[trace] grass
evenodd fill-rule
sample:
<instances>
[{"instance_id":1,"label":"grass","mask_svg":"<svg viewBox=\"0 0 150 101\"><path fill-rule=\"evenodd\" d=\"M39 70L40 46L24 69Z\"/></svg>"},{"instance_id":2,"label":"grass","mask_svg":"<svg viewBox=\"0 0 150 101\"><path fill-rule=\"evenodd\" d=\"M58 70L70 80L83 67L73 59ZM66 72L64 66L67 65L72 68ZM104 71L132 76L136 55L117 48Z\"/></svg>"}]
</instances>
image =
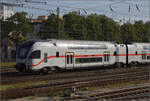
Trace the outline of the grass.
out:
<instances>
[{"instance_id":1,"label":"grass","mask_svg":"<svg viewBox=\"0 0 150 101\"><path fill-rule=\"evenodd\" d=\"M98 87L99 86L95 87L86 87L80 90L83 91L93 91L103 89L111 89L120 87L131 86L129 85L135 86L139 84L148 83L150 82L147 80L137 80L133 81L125 83L120 83L114 84L108 85L110 84L102 86Z\"/></svg>"},{"instance_id":2,"label":"grass","mask_svg":"<svg viewBox=\"0 0 150 101\"><path fill-rule=\"evenodd\" d=\"M80 89L77 89L77 91L93 91L107 89L111 89L121 87L132 86L136 85L135 86L139 84L149 83L149 81L147 80L137 80L135 81L128 82L126 83L122 83L112 84L108 85L110 84L103 86L101 86L97 87L99 86L95 87L84 87ZM70 89L66 90L54 92L53 93L51 92L44 94L38 94L33 96L38 97L44 97L42 96L47 97L53 97L51 98L58 97L63 97L64 95L69 93L70 95Z\"/></svg>"},{"instance_id":3,"label":"grass","mask_svg":"<svg viewBox=\"0 0 150 101\"><path fill-rule=\"evenodd\" d=\"M5 63L0 63L0 66L3 67L7 67L16 65L16 62L7 62Z\"/></svg>"},{"instance_id":4,"label":"grass","mask_svg":"<svg viewBox=\"0 0 150 101\"><path fill-rule=\"evenodd\" d=\"M41 81L39 82L28 82L16 84L8 85L1 85L0 87L0 91L4 91L10 89L22 87L26 87L39 85L44 84L47 82L45 81Z\"/></svg>"},{"instance_id":5,"label":"grass","mask_svg":"<svg viewBox=\"0 0 150 101\"><path fill-rule=\"evenodd\" d=\"M135 80L137 81L133 81L125 83L109 84L104 86L90 87L84 87L80 89L77 89L77 91L93 91L107 89L111 89L121 87L139 85L137 84L149 83L149 81L147 80ZM45 81L40 81L38 82L28 82L16 84L8 85L1 85L0 87L0 91L4 91L10 89L22 87L26 87L40 85L48 83ZM32 96L37 97L42 97L40 96L44 97L42 96L47 97L63 97L64 95L69 93L70 92L69 88L68 90L64 90L55 92L51 92L43 94L36 94Z\"/></svg>"}]
</instances>

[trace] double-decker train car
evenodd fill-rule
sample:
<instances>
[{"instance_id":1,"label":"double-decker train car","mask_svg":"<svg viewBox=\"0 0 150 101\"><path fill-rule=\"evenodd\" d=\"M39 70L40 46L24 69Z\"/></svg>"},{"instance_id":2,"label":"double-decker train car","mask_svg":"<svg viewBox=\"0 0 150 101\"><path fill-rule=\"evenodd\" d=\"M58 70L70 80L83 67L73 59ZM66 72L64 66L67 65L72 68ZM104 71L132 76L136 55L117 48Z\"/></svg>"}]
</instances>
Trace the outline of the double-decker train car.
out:
<instances>
[{"instance_id":1,"label":"double-decker train car","mask_svg":"<svg viewBox=\"0 0 150 101\"><path fill-rule=\"evenodd\" d=\"M111 42L93 41L83 41L57 40L51 39L53 40L30 40L26 42L19 46L17 50L17 60L16 58L17 65L14 67L19 71L24 71L22 70L29 71L40 71L44 73L48 73L48 71L56 71L60 69L71 69L88 67L97 66L109 66L113 65L120 66L135 64L140 63L149 63L150 61L150 44L135 43L127 45L123 44L119 44Z\"/></svg>"},{"instance_id":2,"label":"double-decker train car","mask_svg":"<svg viewBox=\"0 0 150 101\"><path fill-rule=\"evenodd\" d=\"M140 63L141 64L150 63L150 43L134 43L132 44L136 47L136 51L134 61L135 61L139 64Z\"/></svg>"}]
</instances>

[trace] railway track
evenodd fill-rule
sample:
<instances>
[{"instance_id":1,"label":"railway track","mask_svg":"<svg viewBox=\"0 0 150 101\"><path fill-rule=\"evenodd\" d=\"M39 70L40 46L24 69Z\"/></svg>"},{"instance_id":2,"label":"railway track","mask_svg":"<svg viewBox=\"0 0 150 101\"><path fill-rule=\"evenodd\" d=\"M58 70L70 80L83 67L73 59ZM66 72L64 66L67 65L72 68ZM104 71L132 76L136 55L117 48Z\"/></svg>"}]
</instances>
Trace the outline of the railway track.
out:
<instances>
[{"instance_id":1,"label":"railway track","mask_svg":"<svg viewBox=\"0 0 150 101\"><path fill-rule=\"evenodd\" d=\"M90 94L82 96L77 96L65 98L63 100L67 101L74 100L85 99L83 100L87 99L85 100L97 101L101 99L101 100L112 101L127 101L141 99L145 99L149 100L150 96L149 97L150 88L149 90L150 86L149 84L147 84L145 85L135 87L125 88L115 90L103 92L94 94Z\"/></svg>"},{"instance_id":2,"label":"railway track","mask_svg":"<svg viewBox=\"0 0 150 101\"><path fill-rule=\"evenodd\" d=\"M5 99L21 97L34 95L37 94L49 93L53 93L57 91L70 89L70 88L74 87L79 88L93 86L102 86L110 84L121 83L123 83L136 80L148 80L149 78L149 71L145 71L138 70L134 72L129 72L129 71L125 73L115 73L112 75L106 75L94 76L75 78L66 79L66 78L61 80L57 80L54 82L50 82L46 84L42 85L26 87L20 88L10 89L5 91L1 91L0 93L2 94L2 98Z\"/></svg>"},{"instance_id":3,"label":"railway track","mask_svg":"<svg viewBox=\"0 0 150 101\"><path fill-rule=\"evenodd\" d=\"M69 72L65 73L67 72L58 73L54 74L42 75L30 74L32 75L19 76L19 74L16 78L16 76L12 77L14 76L10 77L3 77L2 75L1 82L2 85L7 84L12 84L26 82L43 81L58 80L67 79L72 78L70 79L75 78L86 77L93 76L91 77L96 76L111 75L120 73L121 74L125 73L132 72L145 71L145 73L147 72L148 74L149 68L145 67L143 68L136 68L130 69L132 68L117 69L113 69L99 70L85 71Z\"/></svg>"},{"instance_id":4,"label":"railway track","mask_svg":"<svg viewBox=\"0 0 150 101\"><path fill-rule=\"evenodd\" d=\"M0 74L11 72L16 72L16 69L12 66L13 67L9 66L7 67L0 67Z\"/></svg>"},{"instance_id":5,"label":"railway track","mask_svg":"<svg viewBox=\"0 0 150 101\"><path fill-rule=\"evenodd\" d=\"M13 68L0 68L1 73L7 72L9 71L16 70Z\"/></svg>"}]
</instances>

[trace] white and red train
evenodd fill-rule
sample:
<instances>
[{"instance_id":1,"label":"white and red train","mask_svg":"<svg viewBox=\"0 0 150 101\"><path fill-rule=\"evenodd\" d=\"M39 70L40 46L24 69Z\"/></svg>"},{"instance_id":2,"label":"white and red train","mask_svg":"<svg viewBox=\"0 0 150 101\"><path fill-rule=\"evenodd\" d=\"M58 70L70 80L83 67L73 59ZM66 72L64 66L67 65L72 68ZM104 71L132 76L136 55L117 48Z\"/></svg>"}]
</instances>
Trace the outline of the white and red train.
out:
<instances>
[{"instance_id":1,"label":"white and red train","mask_svg":"<svg viewBox=\"0 0 150 101\"><path fill-rule=\"evenodd\" d=\"M59 69L69 69L80 68L98 66L111 66L109 65L123 66L127 65L128 66L135 64L143 64L150 63L150 43L141 43L123 44L119 44L111 42L93 41L83 41L75 40L77 41L63 40L56 40L52 39L50 40L30 40L20 45L17 51L16 61L17 63L15 67L18 71L24 71L22 70L29 71L43 71L41 72L46 73L49 71L55 71Z\"/></svg>"}]
</instances>

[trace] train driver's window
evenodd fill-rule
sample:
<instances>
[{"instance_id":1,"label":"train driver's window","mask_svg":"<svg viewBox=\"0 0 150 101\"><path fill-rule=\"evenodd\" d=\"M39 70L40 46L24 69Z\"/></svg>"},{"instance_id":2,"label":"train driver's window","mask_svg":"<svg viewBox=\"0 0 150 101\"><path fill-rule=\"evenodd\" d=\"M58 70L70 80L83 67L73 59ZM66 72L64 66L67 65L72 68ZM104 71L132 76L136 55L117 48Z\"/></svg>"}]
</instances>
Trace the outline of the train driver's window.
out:
<instances>
[{"instance_id":1,"label":"train driver's window","mask_svg":"<svg viewBox=\"0 0 150 101\"><path fill-rule=\"evenodd\" d=\"M40 50L35 50L37 51L34 51L30 54L29 59L37 59L41 58L41 54Z\"/></svg>"}]
</instances>

